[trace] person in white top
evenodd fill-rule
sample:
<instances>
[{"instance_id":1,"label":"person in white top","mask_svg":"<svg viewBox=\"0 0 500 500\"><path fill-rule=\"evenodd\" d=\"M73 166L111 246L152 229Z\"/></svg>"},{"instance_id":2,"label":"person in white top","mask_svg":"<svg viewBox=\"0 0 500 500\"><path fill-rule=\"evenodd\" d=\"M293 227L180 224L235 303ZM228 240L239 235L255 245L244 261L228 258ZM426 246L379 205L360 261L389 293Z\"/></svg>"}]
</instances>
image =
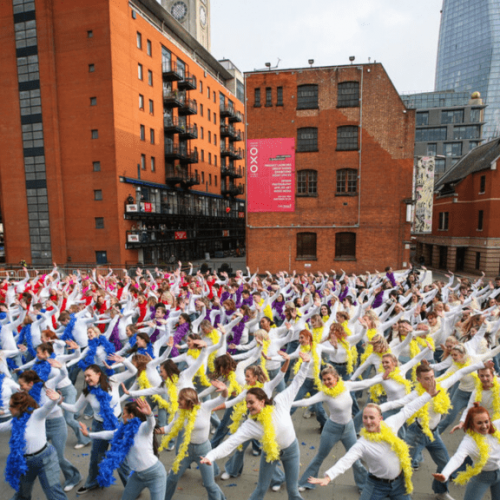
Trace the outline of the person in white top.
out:
<instances>
[{"instance_id":1,"label":"person in white top","mask_svg":"<svg viewBox=\"0 0 500 500\"><path fill-rule=\"evenodd\" d=\"M106 440L113 440L110 449L116 453L115 448L120 448L120 439L115 443L113 439L117 433L124 430L123 426L134 423L134 419L137 419L135 423L138 427L134 436L133 442L129 449L122 452L127 461L129 467L134 471L128 480L122 495L122 500L136 500L143 489L149 488L151 500L164 500L165 496L167 477L165 468L158 458L158 448L154 434L155 424L155 419L150 406L144 399L139 399L134 402L127 403L124 407L122 415L123 419L122 429L112 431L90 432L84 424L80 423L83 434L93 439ZM110 471L106 466L105 471ZM107 456L105 460L109 460Z\"/></svg>"},{"instance_id":2,"label":"person in white top","mask_svg":"<svg viewBox=\"0 0 500 500\"><path fill-rule=\"evenodd\" d=\"M491 493L491 499L495 500L500 498L500 433L498 429L500 425L500 419L492 422L488 411L475 402L473 407L469 409L465 422L464 430L466 434L456 451L440 474L433 474L434 478L441 482L447 481L452 473L460 466L467 457L471 457L473 461L473 468L468 468L465 473L460 473L455 481L461 484L467 484L463 500L481 500L489 488Z\"/></svg>"}]
</instances>

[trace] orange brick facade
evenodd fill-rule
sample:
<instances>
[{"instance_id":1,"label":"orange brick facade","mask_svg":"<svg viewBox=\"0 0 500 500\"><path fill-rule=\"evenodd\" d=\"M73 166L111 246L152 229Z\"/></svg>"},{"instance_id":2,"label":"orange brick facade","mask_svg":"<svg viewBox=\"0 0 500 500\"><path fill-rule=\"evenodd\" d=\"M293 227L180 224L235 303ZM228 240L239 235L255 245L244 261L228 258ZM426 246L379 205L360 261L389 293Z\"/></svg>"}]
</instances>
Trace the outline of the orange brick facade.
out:
<instances>
[{"instance_id":1,"label":"orange brick facade","mask_svg":"<svg viewBox=\"0 0 500 500\"><path fill-rule=\"evenodd\" d=\"M129 194L136 195L136 187L125 180L137 178L143 155L145 168L140 171L141 181L149 183L157 198L157 213L144 215L143 224L169 225L166 214L159 213L160 200L167 207L173 190L179 199L191 196L189 210L194 212L196 191L221 201L217 207L217 227L226 228L225 220L219 213L227 206L232 207L231 216L236 216L240 191L226 198L221 195L221 141L221 125L227 121L220 118L220 93L231 102L235 113L243 113L244 105L226 88L224 78L216 71L224 69L208 54L208 63L200 55L194 60L197 47L184 43L184 38L170 32L158 16L167 15L156 2L138 1L131 6L127 0L36 0L36 12L15 13L12 0L0 3L0 35L2 43L0 54L2 95L0 99L0 190L7 262L16 263L22 259L36 263L58 262L91 263L96 261L96 252L104 252L109 263L121 264L142 260L140 245L127 246L127 233L135 222L124 216L125 200ZM27 20L36 20L36 47L29 47L29 53L38 55L43 133L43 151L46 173L46 190L49 218L44 221L41 240L35 240L42 250L34 252L29 238L40 230L29 221L37 216L28 214L28 196L36 193L44 201L44 182L29 184L24 167L22 125L20 118L20 86L17 67L22 50L16 54L16 27L24 14ZM196 88L185 93L197 103L197 113L189 118L189 124L197 126L198 138L189 141L189 151L198 151L197 162L188 167L200 182L190 188L167 182L164 139L164 79L162 61L162 46L172 53L172 62L182 59L188 72L196 79ZM211 208L207 208L196 224L203 225ZM233 123L234 128L242 134L243 123ZM180 219L174 228L188 229ZM179 250L177 257L195 258ZM244 160L235 160L235 164L244 170ZM157 244L156 260L161 262L160 248ZM140 109L138 96L143 96L144 107ZM145 138L141 139L140 125L144 126ZM28 185L37 187L38 191L28 191ZM241 179L235 179L235 187L243 183ZM100 217L103 221L103 228L97 228ZM138 32L143 45L138 49ZM142 65L142 80L137 74Z\"/></svg>"},{"instance_id":2,"label":"orange brick facade","mask_svg":"<svg viewBox=\"0 0 500 500\"><path fill-rule=\"evenodd\" d=\"M246 74L248 139L290 137L297 139L298 129L305 127L317 127L317 152L296 152L296 172L309 169L317 171L317 193L313 196L296 196L294 213L248 213L246 231L248 252L247 262L250 267L273 272L280 270L315 271L344 270L348 272L362 272L386 267L403 268L409 261L410 223L406 221L406 204L411 201L414 133L414 114L405 107L381 64L359 66L315 68L250 73ZM359 127L357 151L337 151L337 127L352 125ZM360 105L355 107L338 107L337 88L341 82L358 82ZM318 85L318 109L297 109L298 86ZM298 257L297 234L304 232L316 233L316 259ZM356 193L337 193L337 173L339 169L354 169L357 177ZM355 256L336 258L336 243L337 233L355 233ZM262 107L254 107L255 89L261 89ZM283 106L276 106L276 95L278 86L283 90ZM266 106L266 89L271 89L272 105Z\"/></svg>"}]
</instances>

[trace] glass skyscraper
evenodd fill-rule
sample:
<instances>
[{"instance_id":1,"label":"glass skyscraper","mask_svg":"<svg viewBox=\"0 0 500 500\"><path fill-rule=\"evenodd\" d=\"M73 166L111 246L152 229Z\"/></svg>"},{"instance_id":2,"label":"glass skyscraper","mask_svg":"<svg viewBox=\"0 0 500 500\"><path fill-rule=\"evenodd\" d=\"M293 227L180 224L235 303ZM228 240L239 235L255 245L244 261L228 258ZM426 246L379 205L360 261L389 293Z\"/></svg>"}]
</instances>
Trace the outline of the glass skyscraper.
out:
<instances>
[{"instance_id":1,"label":"glass skyscraper","mask_svg":"<svg viewBox=\"0 0 500 500\"><path fill-rule=\"evenodd\" d=\"M487 107L485 111L485 119L486 123L483 129L483 138L489 138L500 136L500 0L443 0L437 60L435 90L446 90L465 91L470 92L479 91Z\"/></svg>"}]
</instances>

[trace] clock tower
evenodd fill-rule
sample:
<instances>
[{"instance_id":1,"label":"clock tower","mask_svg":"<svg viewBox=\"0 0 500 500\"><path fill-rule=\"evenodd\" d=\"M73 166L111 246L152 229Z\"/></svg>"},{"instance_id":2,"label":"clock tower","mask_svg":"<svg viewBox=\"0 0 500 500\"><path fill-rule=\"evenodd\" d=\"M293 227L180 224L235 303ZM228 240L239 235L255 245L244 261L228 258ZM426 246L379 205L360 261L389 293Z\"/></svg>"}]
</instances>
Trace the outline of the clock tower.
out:
<instances>
[{"instance_id":1,"label":"clock tower","mask_svg":"<svg viewBox=\"0 0 500 500\"><path fill-rule=\"evenodd\" d=\"M161 0L162 7L173 17L202 45L209 51L211 50L210 35L210 0Z\"/></svg>"}]
</instances>

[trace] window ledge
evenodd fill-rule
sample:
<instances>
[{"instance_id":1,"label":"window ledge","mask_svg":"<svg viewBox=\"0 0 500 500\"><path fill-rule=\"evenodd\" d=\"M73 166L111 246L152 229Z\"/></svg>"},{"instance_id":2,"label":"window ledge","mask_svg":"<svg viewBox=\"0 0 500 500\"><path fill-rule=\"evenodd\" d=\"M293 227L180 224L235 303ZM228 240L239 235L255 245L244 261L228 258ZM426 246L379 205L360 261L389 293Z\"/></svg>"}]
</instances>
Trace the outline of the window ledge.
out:
<instances>
[{"instance_id":1,"label":"window ledge","mask_svg":"<svg viewBox=\"0 0 500 500\"><path fill-rule=\"evenodd\" d=\"M282 103L277 103L276 106L282 107L285 105Z\"/></svg>"},{"instance_id":2,"label":"window ledge","mask_svg":"<svg viewBox=\"0 0 500 500\"><path fill-rule=\"evenodd\" d=\"M265 104L265 107L273 107L273 104Z\"/></svg>"},{"instance_id":3,"label":"window ledge","mask_svg":"<svg viewBox=\"0 0 500 500\"><path fill-rule=\"evenodd\" d=\"M317 149L303 150L296 150L296 153L302 153L317 152L320 150L316 148Z\"/></svg>"},{"instance_id":4,"label":"window ledge","mask_svg":"<svg viewBox=\"0 0 500 500\"><path fill-rule=\"evenodd\" d=\"M317 257L296 257L296 261L317 261Z\"/></svg>"},{"instance_id":5,"label":"window ledge","mask_svg":"<svg viewBox=\"0 0 500 500\"><path fill-rule=\"evenodd\" d=\"M481 232L484 230L482 229L476 229L477 232Z\"/></svg>"},{"instance_id":6,"label":"window ledge","mask_svg":"<svg viewBox=\"0 0 500 500\"><path fill-rule=\"evenodd\" d=\"M319 110L319 106L312 106L310 107L297 107L296 110L303 110L314 109Z\"/></svg>"},{"instance_id":7,"label":"window ledge","mask_svg":"<svg viewBox=\"0 0 500 500\"><path fill-rule=\"evenodd\" d=\"M481 192L477 193L480 195L485 194L485 191L483 191Z\"/></svg>"},{"instance_id":8,"label":"window ledge","mask_svg":"<svg viewBox=\"0 0 500 500\"><path fill-rule=\"evenodd\" d=\"M355 261L357 260L356 257L350 256L346 256L342 257L335 257L334 260L337 261Z\"/></svg>"},{"instance_id":9,"label":"window ledge","mask_svg":"<svg viewBox=\"0 0 500 500\"><path fill-rule=\"evenodd\" d=\"M358 108L360 107L359 103L355 105L347 105L337 104L336 108Z\"/></svg>"},{"instance_id":10,"label":"window ledge","mask_svg":"<svg viewBox=\"0 0 500 500\"><path fill-rule=\"evenodd\" d=\"M353 151L358 152L359 150L358 148L354 149L342 149L336 148L336 151L341 151L346 152Z\"/></svg>"},{"instance_id":11,"label":"window ledge","mask_svg":"<svg viewBox=\"0 0 500 500\"><path fill-rule=\"evenodd\" d=\"M303 193L299 194L296 194L297 197L305 198L309 197L313 197L314 198L318 197L318 194L316 193Z\"/></svg>"},{"instance_id":12,"label":"window ledge","mask_svg":"<svg viewBox=\"0 0 500 500\"><path fill-rule=\"evenodd\" d=\"M443 232L448 231L448 228L445 229L439 228L438 231L442 231Z\"/></svg>"},{"instance_id":13,"label":"window ledge","mask_svg":"<svg viewBox=\"0 0 500 500\"><path fill-rule=\"evenodd\" d=\"M254 104L255 109L256 108L261 107L261 105L259 104Z\"/></svg>"},{"instance_id":14,"label":"window ledge","mask_svg":"<svg viewBox=\"0 0 500 500\"><path fill-rule=\"evenodd\" d=\"M335 196L338 197L353 197L357 196L358 193L357 192L355 193L335 193Z\"/></svg>"}]
</instances>

